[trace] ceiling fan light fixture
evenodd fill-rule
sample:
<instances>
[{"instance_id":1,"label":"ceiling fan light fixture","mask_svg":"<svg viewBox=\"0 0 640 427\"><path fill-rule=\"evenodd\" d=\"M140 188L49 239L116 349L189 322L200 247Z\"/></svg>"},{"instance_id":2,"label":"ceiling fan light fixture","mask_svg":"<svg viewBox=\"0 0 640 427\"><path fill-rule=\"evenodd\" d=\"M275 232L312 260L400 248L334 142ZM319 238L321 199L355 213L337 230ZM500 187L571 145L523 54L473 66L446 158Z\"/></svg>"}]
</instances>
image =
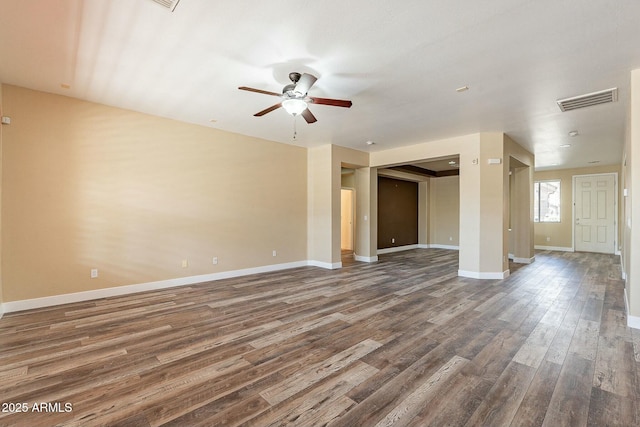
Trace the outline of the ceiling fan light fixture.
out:
<instances>
[{"instance_id":1,"label":"ceiling fan light fixture","mask_svg":"<svg viewBox=\"0 0 640 427\"><path fill-rule=\"evenodd\" d=\"M304 100L300 99L287 99L282 102L282 107L291 115L295 116L300 114L307 109L307 104Z\"/></svg>"},{"instance_id":2,"label":"ceiling fan light fixture","mask_svg":"<svg viewBox=\"0 0 640 427\"><path fill-rule=\"evenodd\" d=\"M260 117L277 109L283 107L288 114L295 116L301 115L308 124L314 123L318 120L308 108L308 103L349 108L352 106L352 101L346 100L308 96L306 95L318 78L308 73L301 74L297 72L292 72L288 76L292 82L284 87L281 94L279 93L243 86L238 87L238 89L253 92L274 96L280 98L280 102L253 115L256 117Z\"/></svg>"}]
</instances>

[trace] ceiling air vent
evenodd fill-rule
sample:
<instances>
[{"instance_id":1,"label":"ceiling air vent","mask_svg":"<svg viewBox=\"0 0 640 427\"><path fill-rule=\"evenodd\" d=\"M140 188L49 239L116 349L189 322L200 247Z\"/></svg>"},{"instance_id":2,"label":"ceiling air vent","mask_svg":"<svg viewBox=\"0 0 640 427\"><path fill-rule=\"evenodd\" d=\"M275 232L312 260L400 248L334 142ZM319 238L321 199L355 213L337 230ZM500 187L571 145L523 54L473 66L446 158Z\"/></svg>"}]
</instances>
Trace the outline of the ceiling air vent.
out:
<instances>
[{"instance_id":1,"label":"ceiling air vent","mask_svg":"<svg viewBox=\"0 0 640 427\"><path fill-rule=\"evenodd\" d=\"M564 112L596 105L614 102L617 101L618 94L616 88L609 89L559 100L556 101L560 109Z\"/></svg>"},{"instance_id":2,"label":"ceiling air vent","mask_svg":"<svg viewBox=\"0 0 640 427\"><path fill-rule=\"evenodd\" d=\"M172 12L174 11L176 7L180 0L151 0L154 2L168 9Z\"/></svg>"}]
</instances>

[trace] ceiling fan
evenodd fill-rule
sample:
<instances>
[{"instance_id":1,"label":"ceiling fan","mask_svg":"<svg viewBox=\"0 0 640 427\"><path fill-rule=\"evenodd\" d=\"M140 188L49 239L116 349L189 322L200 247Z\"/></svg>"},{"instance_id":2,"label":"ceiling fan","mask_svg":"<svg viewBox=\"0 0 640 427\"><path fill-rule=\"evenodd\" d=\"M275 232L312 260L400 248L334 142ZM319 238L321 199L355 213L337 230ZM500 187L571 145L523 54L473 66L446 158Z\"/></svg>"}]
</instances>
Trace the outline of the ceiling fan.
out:
<instances>
[{"instance_id":1,"label":"ceiling fan","mask_svg":"<svg viewBox=\"0 0 640 427\"><path fill-rule=\"evenodd\" d=\"M297 72L290 72L289 77L292 83L283 87L282 94L243 86L239 87L238 89L280 97L282 101L253 115L259 117L282 107L290 114L294 116L301 115L309 124L318 121L308 108L309 103L349 108L353 105L351 101L308 96L307 93L316 81L317 77L307 73L301 74Z\"/></svg>"}]
</instances>

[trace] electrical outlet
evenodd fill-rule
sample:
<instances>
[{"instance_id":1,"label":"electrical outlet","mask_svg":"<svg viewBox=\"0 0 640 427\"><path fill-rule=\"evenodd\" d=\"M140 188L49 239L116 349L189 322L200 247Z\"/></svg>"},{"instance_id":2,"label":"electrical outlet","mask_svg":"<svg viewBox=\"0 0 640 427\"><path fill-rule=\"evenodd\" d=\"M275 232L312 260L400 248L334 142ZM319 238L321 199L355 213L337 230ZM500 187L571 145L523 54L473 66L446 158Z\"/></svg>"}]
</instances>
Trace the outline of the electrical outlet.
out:
<instances>
[{"instance_id":1,"label":"electrical outlet","mask_svg":"<svg viewBox=\"0 0 640 427\"><path fill-rule=\"evenodd\" d=\"M453 239L451 235L449 238L449 241L453 241Z\"/></svg>"},{"instance_id":2,"label":"electrical outlet","mask_svg":"<svg viewBox=\"0 0 640 427\"><path fill-rule=\"evenodd\" d=\"M275 250L272 251L272 256L275 257L277 256L277 251Z\"/></svg>"},{"instance_id":3,"label":"electrical outlet","mask_svg":"<svg viewBox=\"0 0 640 427\"><path fill-rule=\"evenodd\" d=\"M188 260L182 260L182 268L187 268L188 266Z\"/></svg>"},{"instance_id":4,"label":"electrical outlet","mask_svg":"<svg viewBox=\"0 0 640 427\"><path fill-rule=\"evenodd\" d=\"M546 239L547 242L550 242L551 238L550 236L547 236Z\"/></svg>"},{"instance_id":5,"label":"electrical outlet","mask_svg":"<svg viewBox=\"0 0 640 427\"><path fill-rule=\"evenodd\" d=\"M391 241L391 243L395 243L395 238L392 238Z\"/></svg>"},{"instance_id":6,"label":"electrical outlet","mask_svg":"<svg viewBox=\"0 0 640 427\"><path fill-rule=\"evenodd\" d=\"M213 265L217 265L218 263L218 257L213 257L212 259L212 263Z\"/></svg>"},{"instance_id":7,"label":"electrical outlet","mask_svg":"<svg viewBox=\"0 0 640 427\"><path fill-rule=\"evenodd\" d=\"M97 278L98 276L98 269L91 269L90 273L90 277L93 278Z\"/></svg>"}]
</instances>

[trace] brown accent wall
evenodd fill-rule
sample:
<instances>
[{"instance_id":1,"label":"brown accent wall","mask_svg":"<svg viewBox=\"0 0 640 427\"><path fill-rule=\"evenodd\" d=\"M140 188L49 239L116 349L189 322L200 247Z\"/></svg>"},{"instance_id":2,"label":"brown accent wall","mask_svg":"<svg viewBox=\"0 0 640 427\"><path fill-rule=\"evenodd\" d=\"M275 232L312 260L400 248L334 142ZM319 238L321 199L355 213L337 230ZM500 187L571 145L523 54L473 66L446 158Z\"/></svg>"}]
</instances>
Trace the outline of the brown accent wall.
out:
<instances>
[{"instance_id":1,"label":"brown accent wall","mask_svg":"<svg viewBox=\"0 0 640 427\"><path fill-rule=\"evenodd\" d=\"M409 245L418 243L418 183L382 177L378 177L378 249Z\"/></svg>"}]
</instances>

